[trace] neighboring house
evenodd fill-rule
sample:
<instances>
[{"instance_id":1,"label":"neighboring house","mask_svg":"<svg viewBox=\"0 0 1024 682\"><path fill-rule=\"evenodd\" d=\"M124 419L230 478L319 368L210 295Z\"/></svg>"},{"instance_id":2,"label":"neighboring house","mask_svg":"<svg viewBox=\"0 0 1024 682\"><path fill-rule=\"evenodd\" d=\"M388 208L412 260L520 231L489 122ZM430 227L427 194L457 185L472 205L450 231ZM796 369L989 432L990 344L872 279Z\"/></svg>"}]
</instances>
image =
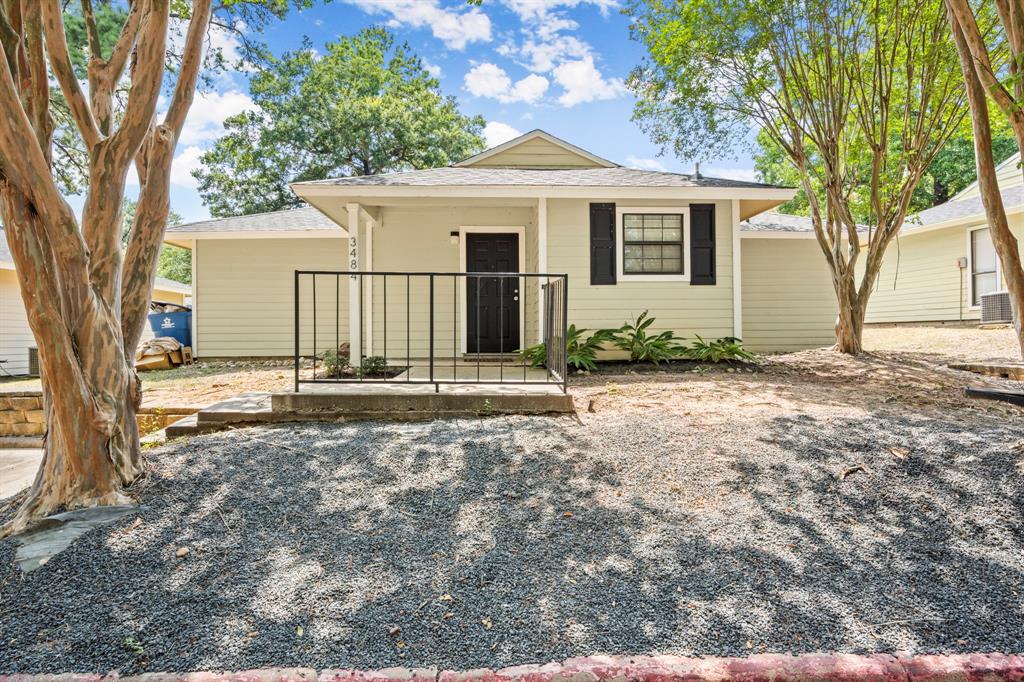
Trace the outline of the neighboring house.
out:
<instances>
[{"instance_id":1,"label":"neighboring house","mask_svg":"<svg viewBox=\"0 0 1024 682\"><path fill-rule=\"evenodd\" d=\"M982 295L1004 291L1004 285L977 186L975 182L945 203L926 210L908 218L898 238L888 247L876 287L869 300L866 322L871 323L976 323L980 320ZM1024 237L1024 183L1018 153L997 167L997 176L1011 229L1019 241Z\"/></svg>"},{"instance_id":2,"label":"neighboring house","mask_svg":"<svg viewBox=\"0 0 1024 682\"><path fill-rule=\"evenodd\" d=\"M670 329L687 338L737 336L755 350L789 350L831 344L836 302L817 242L784 226L741 229L744 220L789 200L795 190L757 183L626 168L537 130L446 168L295 183L292 189L312 207L168 227L167 242L193 249L193 344L198 357L291 356L295 351L295 302L299 301L302 355L350 342L354 356L425 357L432 347L436 356L518 349L541 340L545 323L544 294L536 280L523 277L513 289L491 288L478 304L464 278L436 277L434 333L429 333L429 278L397 275L355 278L320 275L315 296L309 277L296 297L294 271L459 272L567 273L567 322L590 329L616 327L647 309L656 319L656 329ZM500 347L478 339L500 338ZM319 316L312 327L314 303Z\"/></svg>"},{"instance_id":3,"label":"neighboring house","mask_svg":"<svg viewBox=\"0 0 1024 682\"><path fill-rule=\"evenodd\" d=\"M36 344L29 326L18 280L4 230L0 227L0 377L8 375L23 375L29 373L29 360L30 350L35 348ZM153 299L161 302L184 304L191 293L191 286L160 277L158 277L153 292ZM147 328L145 337L152 337Z\"/></svg>"}]
</instances>

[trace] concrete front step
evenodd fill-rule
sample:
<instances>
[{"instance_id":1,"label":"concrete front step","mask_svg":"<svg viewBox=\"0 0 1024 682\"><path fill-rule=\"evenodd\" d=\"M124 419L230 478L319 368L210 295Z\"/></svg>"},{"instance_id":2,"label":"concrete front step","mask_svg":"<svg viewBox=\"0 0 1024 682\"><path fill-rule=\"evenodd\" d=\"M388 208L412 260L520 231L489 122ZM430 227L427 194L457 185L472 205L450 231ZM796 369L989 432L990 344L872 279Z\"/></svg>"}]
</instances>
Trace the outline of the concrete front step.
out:
<instances>
[{"instance_id":1,"label":"concrete front step","mask_svg":"<svg viewBox=\"0 0 1024 682\"><path fill-rule=\"evenodd\" d=\"M369 388L360 392L348 391L313 393L245 393L203 408L196 413L166 426L165 433L168 439L211 432L235 426L263 423L360 419L426 419L454 416L475 416L495 414L531 414L570 413L574 410L571 396L552 390L548 392L503 392L499 390L483 392L390 391Z\"/></svg>"},{"instance_id":2,"label":"concrete front step","mask_svg":"<svg viewBox=\"0 0 1024 682\"><path fill-rule=\"evenodd\" d=\"M543 393L507 392L380 392L361 393L334 392L314 393L277 393L272 396L272 410L274 414L294 419L313 420L336 417L363 418L428 418L450 416L470 416L494 414L528 414L571 413L573 409L572 396L558 392Z\"/></svg>"}]
</instances>

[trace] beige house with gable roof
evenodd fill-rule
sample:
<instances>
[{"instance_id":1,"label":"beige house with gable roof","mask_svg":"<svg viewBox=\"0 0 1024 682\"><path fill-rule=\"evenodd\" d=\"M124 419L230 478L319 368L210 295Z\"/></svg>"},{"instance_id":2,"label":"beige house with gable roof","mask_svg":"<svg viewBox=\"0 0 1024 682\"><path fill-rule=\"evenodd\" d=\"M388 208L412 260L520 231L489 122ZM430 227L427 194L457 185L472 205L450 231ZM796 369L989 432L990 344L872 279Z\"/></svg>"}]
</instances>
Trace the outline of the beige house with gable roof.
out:
<instances>
[{"instance_id":1,"label":"beige house with gable roof","mask_svg":"<svg viewBox=\"0 0 1024 682\"><path fill-rule=\"evenodd\" d=\"M299 209L168 227L167 242L193 249L194 343L198 357L292 356L297 340L303 357L349 342L353 357L379 355L394 358L508 353L543 340L546 326L564 321L590 329L617 326L648 309L657 326L688 338L737 336L755 350L788 350L831 344L835 300L818 244L786 227L769 228L744 221L788 200L795 190L758 183L625 168L538 129L446 168L295 183L292 189L310 205ZM551 308L549 298L560 285L564 274L566 310ZM519 273L503 279L450 273Z\"/></svg>"}]
</instances>

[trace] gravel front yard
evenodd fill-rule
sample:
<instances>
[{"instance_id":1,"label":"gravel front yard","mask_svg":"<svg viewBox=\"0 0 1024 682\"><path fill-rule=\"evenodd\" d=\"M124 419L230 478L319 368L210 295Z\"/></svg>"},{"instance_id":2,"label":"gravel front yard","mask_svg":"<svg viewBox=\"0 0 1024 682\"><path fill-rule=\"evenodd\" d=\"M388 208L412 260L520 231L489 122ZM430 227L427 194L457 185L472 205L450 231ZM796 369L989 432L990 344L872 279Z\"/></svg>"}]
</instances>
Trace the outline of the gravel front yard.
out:
<instances>
[{"instance_id":1,"label":"gravel front yard","mask_svg":"<svg viewBox=\"0 0 1024 682\"><path fill-rule=\"evenodd\" d=\"M86 536L36 572L22 576L13 565L14 543L0 542L0 673L244 669L264 666L363 667L423 664L459 669L551 660L592 653L748 654L758 652L1024 651L1024 432L1019 411L990 404L912 405L854 385L829 391L827 375L781 367L760 375L678 376L597 381L581 390L581 418L507 417L412 423L313 424L248 429L199 437L151 451L156 468L137 492L147 506L134 517ZM945 377L930 391L952 394Z\"/></svg>"}]
</instances>

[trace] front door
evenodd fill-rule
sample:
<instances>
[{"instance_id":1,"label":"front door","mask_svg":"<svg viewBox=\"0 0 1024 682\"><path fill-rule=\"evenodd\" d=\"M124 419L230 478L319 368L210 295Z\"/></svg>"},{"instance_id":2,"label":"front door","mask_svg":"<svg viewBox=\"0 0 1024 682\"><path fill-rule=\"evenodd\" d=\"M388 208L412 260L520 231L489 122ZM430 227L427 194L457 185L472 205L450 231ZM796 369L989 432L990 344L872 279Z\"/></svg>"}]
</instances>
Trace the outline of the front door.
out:
<instances>
[{"instance_id":1,"label":"front door","mask_svg":"<svg viewBox=\"0 0 1024 682\"><path fill-rule=\"evenodd\" d=\"M520 302L522 279L515 277L479 277L467 276L467 350L471 353L509 353L519 349ZM466 255L467 273L519 273L519 252L518 235L514 233L467 233L466 238Z\"/></svg>"}]
</instances>

